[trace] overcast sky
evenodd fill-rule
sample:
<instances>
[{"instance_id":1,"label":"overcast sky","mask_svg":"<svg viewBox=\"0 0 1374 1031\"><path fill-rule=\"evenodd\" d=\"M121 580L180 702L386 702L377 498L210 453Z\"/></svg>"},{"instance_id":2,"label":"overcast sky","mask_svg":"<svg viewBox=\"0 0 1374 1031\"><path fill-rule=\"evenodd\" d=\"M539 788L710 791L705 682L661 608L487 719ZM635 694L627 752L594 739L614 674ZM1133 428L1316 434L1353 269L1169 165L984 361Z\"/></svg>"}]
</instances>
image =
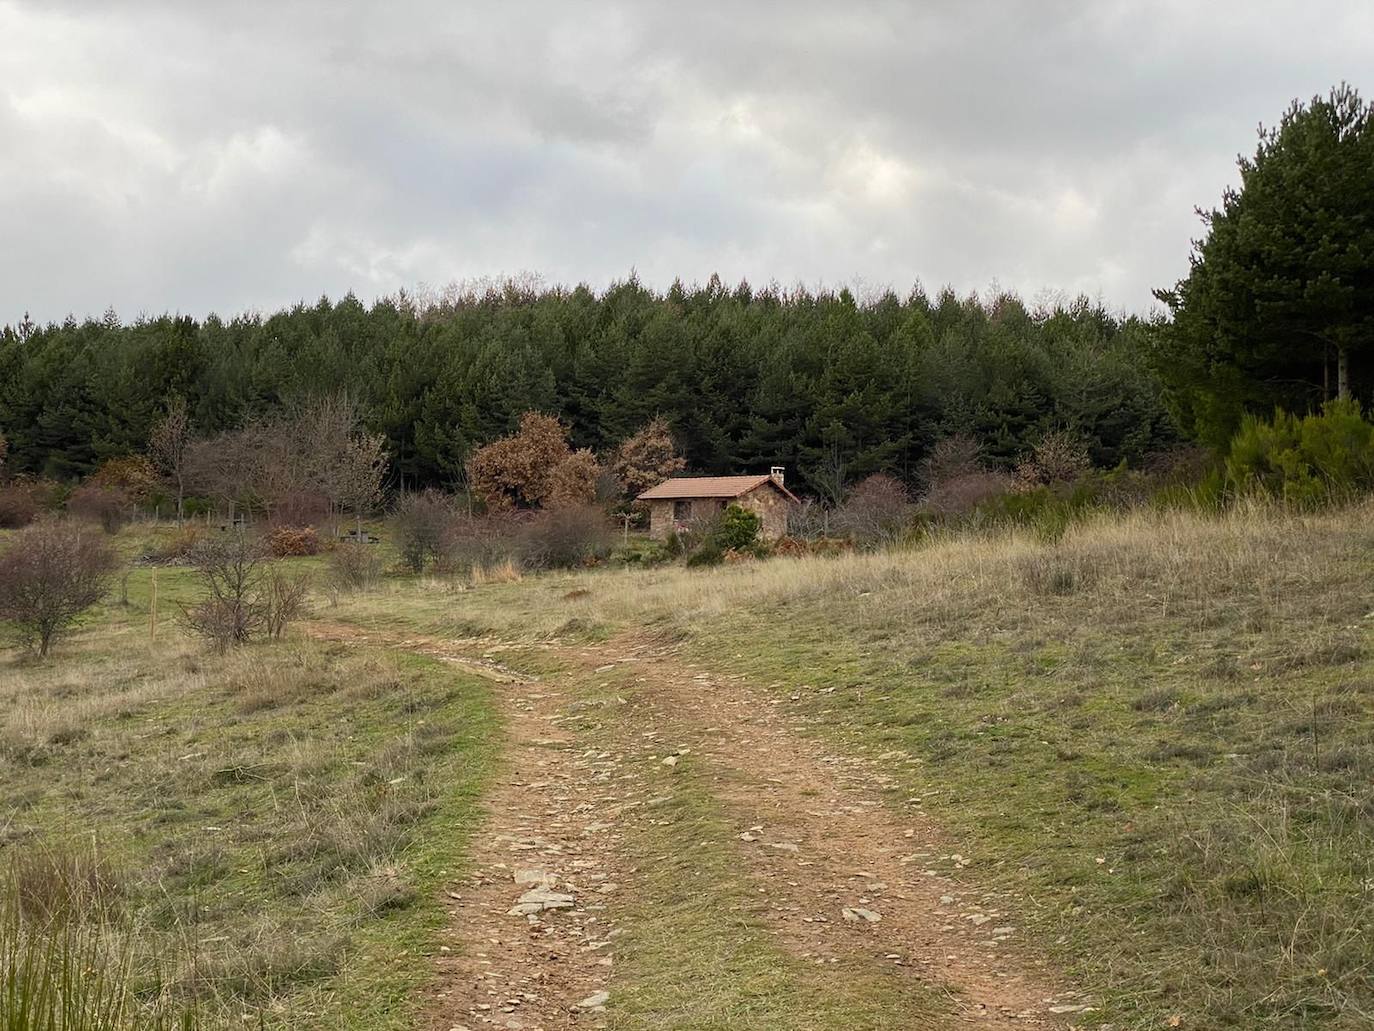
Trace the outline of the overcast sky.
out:
<instances>
[{"instance_id":1,"label":"overcast sky","mask_svg":"<svg viewBox=\"0 0 1374 1031\"><path fill-rule=\"evenodd\" d=\"M1112 307L1148 311L1151 291L1184 273L1198 205L1213 206L1260 122L1343 79L1374 93L1374 2L1215 0L931 0L922 3L794 2L415 3L0 0L0 322L100 313L259 311L351 290L366 300L401 288L518 271L599 288L635 268L644 282L738 281L986 290L993 282L1033 298L1045 288L1099 296Z\"/></svg>"}]
</instances>

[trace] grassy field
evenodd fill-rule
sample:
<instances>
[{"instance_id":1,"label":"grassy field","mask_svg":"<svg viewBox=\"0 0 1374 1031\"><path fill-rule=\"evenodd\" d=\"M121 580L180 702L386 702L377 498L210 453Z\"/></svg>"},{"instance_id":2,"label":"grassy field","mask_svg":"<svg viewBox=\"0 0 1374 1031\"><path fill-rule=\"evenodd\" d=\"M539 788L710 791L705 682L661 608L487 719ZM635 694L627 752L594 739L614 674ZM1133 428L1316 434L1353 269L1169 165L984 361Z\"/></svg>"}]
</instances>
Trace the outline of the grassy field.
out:
<instances>
[{"instance_id":1,"label":"grassy field","mask_svg":"<svg viewBox=\"0 0 1374 1031\"><path fill-rule=\"evenodd\" d=\"M1143 513L1074 525L1057 541L1014 532L952 537L906 551L743 564L712 569L599 570L486 583L402 577L318 611L324 619L446 638L498 637L518 646L603 641L619 635L675 643L685 661L768 688L811 733L887 764L900 786L890 804L932 815L972 862L943 872L1023 900L1015 923L1098 1004L1081 1022L1124 1028L1364 1029L1374 1013L1374 658L1368 638L1374 619L1374 506L1303 516L1252 508L1220 517ZM107 605L44 666L8 656L0 680L0 849L40 899L64 870L113 887L89 904L140 941L140 977L215 1014L292 1026L408 1027L442 912L432 899L458 865L498 734L483 686L421 656L293 639L216 659L169 627L148 641L146 568L132 573L128 605ZM881 1027L885 1013L920 1011L927 1001L828 973L830 987L806 1003L809 980L750 919L727 852L703 845L687 859L652 866L653 913L634 919L616 969L615 1027L660 1027L709 1000L717 1026L842 1026L845 1011ZM708 787L685 779L652 852L728 837ZM159 571L163 605L189 595L185 572ZM107 874L79 873L92 855Z\"/></svg>"},{"instance_id":2,"label":"grassy field","mask_svg":"<svg viewBox=\"0 0 1374 1031\"><path fill-rule=\"evenodd\" d=\"M216 656L174 626L175 603L195 593L186 570L158 570L162 627L151 641L147 621L151 570L137 567L129 577L127 606L114 599L41 665L9 653L0 668L0 868L8 881L8 904L31 914L70 909L79 924L96 925L142 999L163 999L197 1014L201 1026L411 1028L423 985L444 916L437 889L462 869L464 842L474 826L481 787L494 758L497 734L486 684L423 657L293 639Z\"/></svg>"},{"instance_id":3,"label":"grassy field","mask_svg":"<svg viewBox=\"0 0 1374 1031\"><path fill-rule=\"evenodd\" d=\"M345 602L340 616L379 625L402 624L442 634L597 640L624 631L680 642L685 654L721 672L743 673L778 692L810 727L862 753L913 757L891 765L909 804L940 819L975 859L963 876L1009 888L1026 900L1021 919L1064 968L1102 1000L1092 1020L1124 1027L1188 1026L1214 1028L1368 1027L1374 1018L1374 659L1367 640L1374 612L1374 509L1363 506L1304 518L1256 508L1220 517L1145 513L1074 526L1057 542L1016 534L953 538L906 552L780 561L700 571L596 572L462 590L435 580L390 586L388 595Z\"/></svg>"}]
</instances>

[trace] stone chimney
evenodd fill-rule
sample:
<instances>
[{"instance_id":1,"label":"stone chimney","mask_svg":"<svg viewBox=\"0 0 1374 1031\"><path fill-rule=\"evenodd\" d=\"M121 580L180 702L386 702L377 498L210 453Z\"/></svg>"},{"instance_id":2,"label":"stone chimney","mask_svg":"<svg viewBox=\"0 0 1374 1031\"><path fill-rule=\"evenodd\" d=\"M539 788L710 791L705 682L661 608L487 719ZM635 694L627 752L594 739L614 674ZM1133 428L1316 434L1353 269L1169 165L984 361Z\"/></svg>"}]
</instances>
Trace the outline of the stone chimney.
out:
<instances>
[{"instance_id":1,"label":"stone chimney","mask_svg":"<svg viewBox=\"0 0 1374 1031\"><path fill-rule=\"evenodd\" d=\"M785 468L779 465L771 466L770 475L771 479L776 482L779 486L784 486Z\"/></svg>"}]
</instances>

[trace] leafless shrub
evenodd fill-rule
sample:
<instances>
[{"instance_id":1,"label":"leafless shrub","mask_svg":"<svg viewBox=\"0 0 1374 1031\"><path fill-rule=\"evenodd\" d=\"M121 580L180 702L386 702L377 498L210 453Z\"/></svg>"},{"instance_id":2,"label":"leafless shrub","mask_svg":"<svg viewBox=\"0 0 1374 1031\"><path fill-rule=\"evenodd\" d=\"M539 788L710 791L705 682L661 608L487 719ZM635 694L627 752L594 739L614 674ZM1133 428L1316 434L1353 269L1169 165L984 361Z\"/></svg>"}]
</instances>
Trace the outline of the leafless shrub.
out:
<instances>
[{"instance_id":1,"label":"leafless shrub","mask_svg":"<svg viewBox=\"0 0 1374 1031\"><path fill-rule=\"evenodd\" d=\"M15 624L25 642L43 658L48 654L52 641L105 594L118 561L112 547L78 523L49 519L31 526L14 535L8 548L0 556L0 618Z\"/></svg>"},{"instance_id":2,"label":"leafless shrub","mask_svg":"<svg viewBox=\"0 0 1374 1031\"><path fill-rule=\"evenodd\" d=\"M518 564L521 547L522 519L506 512L499 511L481 516L454 514L445 525L436 566L442 572L464 572L474 569L491 569L506 563Z\"/></svg>"},{"instance_id":3,"label":"leafless shrub","mask_svg":"<svg viewBox=\"0 0 1374 1031\"><path fill-rule=\"evenodd\" d=\"M943 516L965 515L973 511L980 505L1008 492L1011 487L1010 478L1004 474L986 470L982 470L932 484L923 503L924 509L932 515Z\"/></svg>"},{"instance_id":4,"label":"leafless shrub","mask_svg":"<svg viewBox=\"0 0 1374 1031\"><path fill-rule=\"evenodd\" d=\"M301 616L307 601L311 582L309 576L292 576L279 569L272 569L266 574L261 591L261 603L263 611L263 624L269 638L280 639L287 625Z\"/></svg>"},{"instance_id":5,"label":"leafless shrub","mask_svg":"<svg viewBox=\"0 0 1374 1031\"><path fill-rule=\"evenodd\" d=\"M239 530L222 537L202 540L190 554L189 559L206 594L205 600L191 606L183 606L183 622L188 631L208 639L220 653L232 646L245 643L264 625L265 609L260 597L264 548L260 541Z\"/></svg>"},{"instance_id":6,"label":"leafless shrub","mask_svg":"<svg viewBox=\"0 0 1374 1031\"><path fill-rule=\"evenodd\" d=\"M914 510L907 488L900 481L884 474L873 474L853 488L835 514L835 526L860 544L877 545L895 542L908 527Z\"/></svg>"},{"instance_id":7,"label":"leafless shrub","mask_svg":"<svg viewBox=\"0 0 1374 1031\"><path fill-rule=\"evenodd\" d=\"M350 592L365 590L375 585L383 573L382 559L372 545L359 541L344 541L329 555L329 585L336 591Z\"/></svg>"},{"instance_id":8,"label":"leafless shrub","mask_svg":"<svg viewBox=\"0 0 1374 1031\"><path fill-rule=\"evenodd\" d=\"M446 534L451 523L459 518L452 498L432 488L421 493L404 495L396 505L391 524L403 565L413 573L420 573L432 561L439 559L444 550Z\"/></svg>"},{"instance_id":9,"label":"leafless shrub","mask_svg":"<svg viewBox=\"0 0 1374 1031\"><path fill-rule=\"evenodd\" d=\"M1029 491L1041 486L1073 483L1091 468L1087 446L1080 436L1067 431L1052 431L1044 436L1030 455L1018 465L1014 473L1014 489L1019 492Z\"/></svg>"},{"instance_id":10,"label":"leafless shrub","mask_svg":"<svg viewBox=\"0 0 1374 1031\"><path fill-rule=\"evenodd\" d=\"M41 507L32 484L21 482L0 486L0 528L11 529L26 527L37 518Z\"/></svg>"},{"instance_id":11,"label":"leafless shrub","mask_svg":"<svg viewBox=\"0 0 1374 1031\"><path fill-rule=\"evenodd\" d=\"M133 502L127 492L121 488L89 483L75 489L67 504L68 511L77 517L99 523L107 534L117 533L131 518L134 508Z\"/></svg>"},{"instance_id":12,"label":"leafless shrub","mask_svg":"<svg viewBox=\"0 0 1374 1031\"><path fill-rule=\"evenodd\" d=\"M703 511L701 504L694 504L692 514L679 535L681 546L684 552L695 552L708 542L717 537L723 521L724 507Z\"/></svg>"},{"instance_id":13,"label":"leafless shrub","mask_svg":"<svg viewBox=\"0 0 1374 1031\"><path fill-rule=\"evenodd\" d=\"M966 434L954 434L937 442L921 465L922 478L929 487L954 481L984 471L981 460L981 446L977 440Z\"/></svg>"},{"instance_id":14,"label":"leafless shrub","mask_svg":"<svg viewBox=\"0 0 1374 1031\"><path fill-rule=\"evenodd\" d=\"M613 545L613 534L605 513L593 505L568 505L542 512L525 523L521 537L521 552L526 565L532 568L572 568L589 565L604 559L610 552Z\"/></svg>"},{"instance_id":15,"label":"leafless shrub","mask_svg":"<svg viewBox=\"0 0 1374 1031\"><path fill-rule=\"evenodd\" d=\"M788 506L787 536L799 540L818 540L829 536L834 513L829 507L808 498L797 504Z\"/></svg>"}]
</instances>

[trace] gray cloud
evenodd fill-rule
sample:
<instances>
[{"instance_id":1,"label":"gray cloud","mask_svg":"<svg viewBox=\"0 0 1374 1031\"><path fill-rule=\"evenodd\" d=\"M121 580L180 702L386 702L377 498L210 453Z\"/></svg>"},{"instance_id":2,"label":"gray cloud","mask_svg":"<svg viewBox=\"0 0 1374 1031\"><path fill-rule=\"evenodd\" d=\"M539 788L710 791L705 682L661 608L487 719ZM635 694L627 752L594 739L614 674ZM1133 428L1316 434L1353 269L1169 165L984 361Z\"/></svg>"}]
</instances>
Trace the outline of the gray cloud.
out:
<instances>
[{"instance_id":1,"label":"gray cloud","mask_svg":"<svg viewBox=\"0 0 1374 1031\"><path fill-rule=\"evenodd\" d=\"M1311 96L1374 65L1374 8L1357 0L1291 3L1088 0L765 4L551 3L32 3L0 2L0 323L29 310L44 320L71 313L264 309L349 289L366 298L416 284L530 269L550 280L603 285L635 268L648 283L706 279L910 286L1082 291L1135 311L1185 270L1196 204L1214 204L1260 121L1272 122L1294 96Z\"/></svg>"}]
</instances>

